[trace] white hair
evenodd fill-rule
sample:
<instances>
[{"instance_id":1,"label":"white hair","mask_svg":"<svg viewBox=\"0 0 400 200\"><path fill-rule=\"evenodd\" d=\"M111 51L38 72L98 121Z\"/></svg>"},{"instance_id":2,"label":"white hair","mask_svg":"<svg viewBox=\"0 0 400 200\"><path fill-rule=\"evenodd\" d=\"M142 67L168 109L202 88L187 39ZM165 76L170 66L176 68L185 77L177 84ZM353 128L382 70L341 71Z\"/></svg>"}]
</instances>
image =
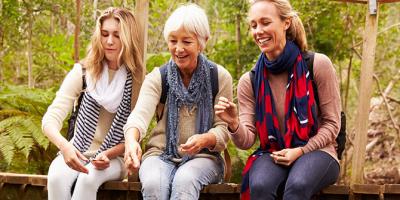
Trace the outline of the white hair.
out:
<instances>
[{"instance_id":1,"label":"white hair","mask_svg":"<svg viewBox=\"0 0 400 200\"><path fill-rule=\"evenodd\" d=\"M194 33L197 37L201 50L204 50L207 41L210 36L210 30L209 26L208 19L205 12L202 8L195 4L186 4L177 8L171 15L167 20L165 25L163 34L166 41L168 42L168 38L171 32L175 31L183 27L186 31Z\"/></svg>"}]
</instances>

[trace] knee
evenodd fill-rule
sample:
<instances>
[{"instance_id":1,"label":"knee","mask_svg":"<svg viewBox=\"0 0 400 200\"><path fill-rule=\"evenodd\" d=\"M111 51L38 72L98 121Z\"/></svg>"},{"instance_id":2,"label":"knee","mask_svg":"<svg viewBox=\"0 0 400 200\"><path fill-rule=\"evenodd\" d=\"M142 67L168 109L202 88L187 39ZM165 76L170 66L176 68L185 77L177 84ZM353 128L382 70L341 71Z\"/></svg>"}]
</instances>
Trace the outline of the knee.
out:
<instances>
[{"instance_id":1,"label":"knee","mask_svg":"<svg viewBox=\"0 0 400 200\"><path fill-rule=\"evenodd\" d=\"M81 173L78 177L75 187L76 188L84 188L85 190L96 191L98 191L97 190L101 184L102 183L98 183L98 177L97 179L94 175L86 174Z\"/></svg>"},{"instance_id":2,"label":"knee","mask_svg":"<svg viewBox=\"0 0 400 200\"><path fill-rule=\"evenodd\" d=\"M276 183L267 178L268 179L254 178L252 180L251 178L249 183L250 191L253 194L263 194L268 196L274 194L276 195L278 188L278 183ZM270 194L268 195L266 194Z\"/></svg>"},{"instance_id":3,"label":"knee","mask_svg":"<svg viewBox=\"0 0 400 200\"><path fill-rule=\"evenodd\" d=\"M60 173L54 173L50 175L49 176L48 174L47 185L49 189L54 188L66 188L66 184L67 184L65 180L64 174Z\"/></svg>"},{"instance_id":4,"label":"knee","mask_svg":"<svg viewBox=\"0 0 400 200\"><path fill-rule=\"evenodd\" d=\"M197 180L194 176L187 174L179 176L175 176L172 185L172 189L171 194L174 199L198 199L199 194L201 189L202 189L202 186L199 180Z\"/></svg>"},{"instance_id":5,"label":"knee","mask_svg":"<svg viewBox=\"0 0 400 200\"><path fill-rule=\"evenodd\" d=\"M196 179L197 178L193 176L189 173L184 175L180 174L176 174L173 180L173 188L185 190L187 190L187 188L198 188L200 185L200 181Z\"/></svg>"},{"instance_id":6,"label":"knee","mask_svg":"<svg viewBox=\"0 0 400 200\"><path fill-rule=\"evenodd\" d=\"M298 177L296 178L288 179L286 184L284 194L287 195L293 194L296 195L301 194L308 195L313 191L309 191L311 187L309 185L305 179L300 177Z\"/></svg>"}]
</instances>

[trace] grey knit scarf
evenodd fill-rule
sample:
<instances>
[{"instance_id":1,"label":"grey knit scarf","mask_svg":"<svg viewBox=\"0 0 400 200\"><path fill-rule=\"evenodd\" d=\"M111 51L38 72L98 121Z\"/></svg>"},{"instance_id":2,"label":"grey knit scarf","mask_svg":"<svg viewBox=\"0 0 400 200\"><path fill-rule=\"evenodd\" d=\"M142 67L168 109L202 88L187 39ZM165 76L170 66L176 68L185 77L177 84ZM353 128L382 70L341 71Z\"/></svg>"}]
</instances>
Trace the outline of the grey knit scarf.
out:
<instances>
[{"instance_id":1,"label":"grey knit scarf","mask_svg":"<svg viewBox=\"0 0 400 200\"><path fill-rule=\"evenodd\" d=\"M166 147L165 152L160 156L163 160L182 164L189 160L189 156L181 157L178 153L177 145L179 137L179 132L178 128L179 120L179 111L182 105L187 106L190 110L193 106L197 106L196 128L196 134L206 133L211 127L213 122L213 113L212 90L210 74L210 68L216 65L209 61L204 55L200 54L198 57L197 67L191 78L188 88L183 85L182 79L178 70L178 67L172 59L167 63L167 83L169 84L169 88L167 96L167 101L168 110L166 130Z\"/></svg>"}]
</instances>

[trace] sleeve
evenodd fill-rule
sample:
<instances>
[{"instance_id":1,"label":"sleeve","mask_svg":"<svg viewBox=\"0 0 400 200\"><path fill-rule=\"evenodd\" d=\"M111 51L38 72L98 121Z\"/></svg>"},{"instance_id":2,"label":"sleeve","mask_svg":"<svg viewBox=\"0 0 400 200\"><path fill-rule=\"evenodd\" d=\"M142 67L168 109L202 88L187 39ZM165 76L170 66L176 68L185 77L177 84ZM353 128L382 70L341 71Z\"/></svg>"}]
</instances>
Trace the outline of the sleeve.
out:
<instances>
[{"instance_id":1,"label":"sleeve","mask_svg":"<svg viewBox=\"0 0 400 200\"><path fill-rule=\"evenodd\" d=\"M230 134L232 140L237 147L241 149L248 149L252 147L256 140L255 114L255 100L249 72L247 72L240 78L237 89L237 93L239 110L239 125L238 129L234 132Z\"/></svg>"},{"instance_id":2,"label":"sleeve","mask_svg":"<svg viewBox=\"0 0 400 200\"><path fill-rule=\"evenodd\" d=\"M317 86L318 95L319 99L319 129L316 135L311 138L308 142L302 149L305 153L319 149L323 148L332 143L334 143L339 131L340 127L340 118L341 104L339 88L339 84L336 76L336 72L329 58L322 54L315 54L314 67L314 80Z\"/></svg>"},{"instance_id":3,"label":"sleeve","mask_svg":"<svg viewBox=\"0 0 400 200\"><path fill-rule=\"evenodd\" d=\"M136 105L134 109L129 116L126 124L123 129L125 134L130 128L137 128L140 133L140 137L139 141L144 137L147 131L148 127L155 112L157 106L160 100L162 87L161 84L161 75L157 66L153 71L146 76L139 93L139 96Z\"/></svg>"},{"instance_id":4,"label":"sleeve","mask_svg":"<svg viewBox=\"0 0 400 200\"><path fill-rule=\"evenodd\" d=\"M59 89L56 94L56 96L52 103L48 108L45 114L42 119L42 130L47 126L56 126L57 130L61 130L63 125L64 120L72 109L74 102L78 98L80 93L82 89L82 66L79 64L75 64L72 70L68 73Z\"/></svg>"},{"instance_id":5,"label":"sleeve","mask_svg":"<svg viewBox=\"0 0 400 200\"><path fill-rule=\"evenodd\" d=\"M227 128L227 123L220 119L214 112L214 119L213 128L210 129L209 132L214 134L216 138L216 143L214 147L211 151L218 152L220 152L224 150L227 146L229 139L229 132ZM230 74L226 69L221 66L218 65L218 76L219 90L215 98L215 100L214 105L218 103L219 96L220 97L225 97L232 101L233 97L232 82L232 78Z\"/></svg>"}]
</instances>

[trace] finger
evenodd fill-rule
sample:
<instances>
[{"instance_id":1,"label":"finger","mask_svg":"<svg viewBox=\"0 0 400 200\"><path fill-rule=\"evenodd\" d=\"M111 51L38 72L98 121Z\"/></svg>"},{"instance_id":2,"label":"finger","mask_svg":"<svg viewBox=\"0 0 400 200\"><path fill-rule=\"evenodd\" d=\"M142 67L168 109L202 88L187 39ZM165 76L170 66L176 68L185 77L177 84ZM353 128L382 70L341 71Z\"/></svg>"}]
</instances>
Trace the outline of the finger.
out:
<instances>
[{"instance_id":1,"label":"finger","mask_svg":"<svg viewBox=\"0 0 400 200\"><path fill-rule=\"evenodd\" d=\"M84 155L77 150L75 151L78 158L82 160L87 162L88 161L89 161Z\"/></svg>"},{"instance_id":2,"label":"finger","mask_svg":"<svg viewBox=\"0 0 400 200\"><path fill-rule=\"evenodd\" d=\"M228 99L225 97L221 96L219 99L219 101L226 102L228 102Z\"/></svg>"},{"instance_id":3,"label":"finger","mask_svg":"<svg viewBox=\"0 0 400 200\"><path fill-rule=\"evenodd\" d=\"M214 106L215 111L216 110L226 110L226 106L225 105L217 104Z\"/></svg>"},{"instance_id":4,"label":"finger","mask_svg":"<svg viewBox=\"0 0 400 200\"><path fill-rule=\"evenodd\" d=\"M284 152L281 150L282 151L278 151L272 152L272 155L280 156L284 156Z\"/></svg>"},{"instance_id":5,"label":"finger","mask_svg":"<svg viewBox=\"0 0 400 200\"><path fill-rule=\"evenodd\" d=\"M88 173L88 169L85 167L83 165L78 159L74 159L72 163L72 166L73 164L75 170L80 172L88 174L86 173Z\"/></svg>"},{"instance_id":6,"label":"finger","mask_svg":"<svg viewBox=\"0 0 400 200\"><path fill-rule=\"evenodd\" d=\"M134 169L139 167L140 166L140 162L138 156L135 154L134 153L130 154L130 155L132 162L133 163L129 166L132 166Z\"/></svg>"},{"instance_id":7,"label":"finger","mask_svg":"<svg viewBox=\"0 0 400 200\"><path fill-rule=\"evenodd\" d=\"M191 148L195 145L194 142L188 142L184 144L182 144L179 146L183 149L181 150L186 150L186 151Z\"/></svg>"}]
</instances>

